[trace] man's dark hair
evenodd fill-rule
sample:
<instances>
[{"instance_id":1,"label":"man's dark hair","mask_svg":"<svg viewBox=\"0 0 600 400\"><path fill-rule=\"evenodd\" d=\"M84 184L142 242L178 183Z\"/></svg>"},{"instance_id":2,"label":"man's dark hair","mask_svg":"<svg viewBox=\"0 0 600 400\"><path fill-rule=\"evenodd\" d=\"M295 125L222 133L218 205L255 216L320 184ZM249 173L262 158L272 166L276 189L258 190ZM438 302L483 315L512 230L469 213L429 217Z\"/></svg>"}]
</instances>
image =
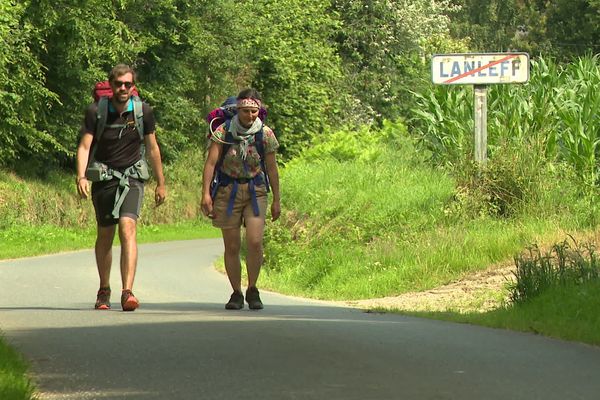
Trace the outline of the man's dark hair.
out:
<instances>
[{"instance_id":1,"label":"man's dark hair","mask_svg":"<svg viewBox=\"0 0 600 400\"><path fill-rule=\"evenodd\" d=\"M125 64L117 64L117 65L113 67L109 74L109 82L113 83L115 79L128 73L132 73L133 82L137 81L136 80L136 74L134 70L129 65Z\"/></svg>"},{"instance_id":2,"label":"man's dark hair","mask_svg":"<svg viewBox=\"0 0 600 400\"><path fill-rule=\"evenodd\" d=\"M237 98L238 100L251 98L252 99L263 100L259 91L253 88L246 88L248 89L244 89L238 94Z\"/></svg>"}]
</instances>

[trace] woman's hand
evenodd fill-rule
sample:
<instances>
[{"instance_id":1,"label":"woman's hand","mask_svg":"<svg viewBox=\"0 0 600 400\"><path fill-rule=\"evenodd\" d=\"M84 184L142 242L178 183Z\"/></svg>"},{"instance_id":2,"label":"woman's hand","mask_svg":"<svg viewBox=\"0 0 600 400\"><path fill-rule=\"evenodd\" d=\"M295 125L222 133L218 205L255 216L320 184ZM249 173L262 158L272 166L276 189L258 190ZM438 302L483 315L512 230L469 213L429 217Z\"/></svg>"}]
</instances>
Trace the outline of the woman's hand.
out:
<instances>
[{"instance_id":1,"label":"woman's hand","mask_svg":"<svg viewBox=\"0 0 600 400\"><path fill-rule=\"evenodd\" d=\"M281 211L280 201L278 200L273 200L271 206L271 213L272 221L275 221L280 217Z\"/></svg>"},{"instance_id":2,"label":"woman's hand","mask_svg":"<svg viewBox=\"0 0 600 400\"><path fill-rule=\"evenodd\" d=\"M213 203L212 199L209 194L202 197L201 207L202 213L209 218L212 219L215 217L213 210Z\"/></svg>"}]
</instances>

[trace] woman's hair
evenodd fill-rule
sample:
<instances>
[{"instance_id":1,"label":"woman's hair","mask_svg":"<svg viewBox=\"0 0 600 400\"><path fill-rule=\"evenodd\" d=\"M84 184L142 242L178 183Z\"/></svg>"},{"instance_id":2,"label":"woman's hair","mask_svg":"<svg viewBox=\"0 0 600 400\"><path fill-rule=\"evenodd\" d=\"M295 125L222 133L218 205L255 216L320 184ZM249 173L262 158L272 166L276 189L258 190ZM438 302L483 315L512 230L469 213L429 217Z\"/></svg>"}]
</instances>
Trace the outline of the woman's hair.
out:
<instances>
[{"instance_id":1,"label":"woman's hair","mask_svg":"<svg viewBox=\"0 0 600 400\"><path fill-rule=\"evenodd\" d=\"M129 65L123 64L117 64L117 65L113 67L109 74L109 82L113 82L115 79L128 73L132 73L133 82L137 81L136 80L136 74L134 70Z\"/></svg>"},{"instance_id":2,"label":"woman's hair","mask_svg":"<svg viewBox=\"0 0 600 400\"><path fill-rule=\"evenodd\" d=\"M249 99L249 98L258 100L262 100L260 92L253 88L247 88L243 90L238 94L237 98L238 100L243 99Z\"/></svg>"}]
</instances>

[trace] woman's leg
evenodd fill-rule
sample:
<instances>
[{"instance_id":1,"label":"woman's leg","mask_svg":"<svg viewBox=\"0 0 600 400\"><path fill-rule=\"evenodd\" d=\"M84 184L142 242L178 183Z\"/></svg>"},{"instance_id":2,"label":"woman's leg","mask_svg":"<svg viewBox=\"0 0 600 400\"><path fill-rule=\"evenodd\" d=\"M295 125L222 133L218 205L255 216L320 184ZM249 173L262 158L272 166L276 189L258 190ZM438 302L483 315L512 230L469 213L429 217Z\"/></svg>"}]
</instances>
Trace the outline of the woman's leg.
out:
<instances>
[{"instance_id":1,"label":"woman's leg","mask_svg":"<svg viewBox=\"0 0 600 400\"><path fill-rule=\"evenodd\" d=\"M225 251L224 252L224 259L227 275L233 290L241 292L241 269L240 258L241 236L241 232L240 228L235 228L231 229L222 229L222 234Z\"/></svg>"},{"instance_id":2,"label":"woman's leg","mask_svg":"<svg viewBox=\"0 0 600 400\"><path fill-rule=\"evenodd\" d=\"M255 287L258 279L263 260L263 240L265 221L263 217L259 216L257 217L253 216L245 219L246 227L246 237L247 251L246 262L248 278L248 287Z\"/></svg>"}]
</instances>

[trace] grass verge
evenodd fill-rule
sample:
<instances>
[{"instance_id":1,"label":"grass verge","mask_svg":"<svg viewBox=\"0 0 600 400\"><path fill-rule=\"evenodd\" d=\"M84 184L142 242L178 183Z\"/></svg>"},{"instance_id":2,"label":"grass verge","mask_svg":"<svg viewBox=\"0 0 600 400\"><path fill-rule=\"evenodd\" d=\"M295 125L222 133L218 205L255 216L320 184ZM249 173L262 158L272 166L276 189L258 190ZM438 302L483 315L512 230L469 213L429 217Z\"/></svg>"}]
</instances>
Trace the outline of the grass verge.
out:
<instances>
[{"instance_id":1,"label":"grass verge","mask_svg":"<svg viewBox=\"0 0 600 400\"><path fill-rule=\"evenodd\" d=\"M23 358L5 343L4 337L0 336L0 399L5 400L28 400L33 398L34 387L27 376L27 365Z\"/></svg>"},{"instance_id":2,"label":"grass verge","mask_svg":"<svg viewBox=\"0 0 600 400\"><path fill-rule=\"evenodd\" d=\"M27 257L60 252L92 248L94 247L96 232L95 227L89 226L78 228L68 228L49 225L39 226L13 226L0 232L0 259ZM177 240L198 239L220 237L220 232L204 220L197 220L161 225L139 225L137 235L139 243L147 243ZM118 244L118 234L114 239Z\"/></svg>"},{"instance_id":3,"label":"grass verge","mask_svg":"<svg viewBox=\"0 0 600 400\"><path fill-rule=\"evenodd\" d=\"M576 285L556 286L548 289L538 296L522 304L506 306L501 308L483 313L435 312L409 312L398 310L394 311L403 314L462 323L475 324L494 328L507 329L533 333L560 339L585 343L598 346L600 342L600 315L598 311L600 307L600 282L594 281Z\"/></svg>"}]
</instances>

